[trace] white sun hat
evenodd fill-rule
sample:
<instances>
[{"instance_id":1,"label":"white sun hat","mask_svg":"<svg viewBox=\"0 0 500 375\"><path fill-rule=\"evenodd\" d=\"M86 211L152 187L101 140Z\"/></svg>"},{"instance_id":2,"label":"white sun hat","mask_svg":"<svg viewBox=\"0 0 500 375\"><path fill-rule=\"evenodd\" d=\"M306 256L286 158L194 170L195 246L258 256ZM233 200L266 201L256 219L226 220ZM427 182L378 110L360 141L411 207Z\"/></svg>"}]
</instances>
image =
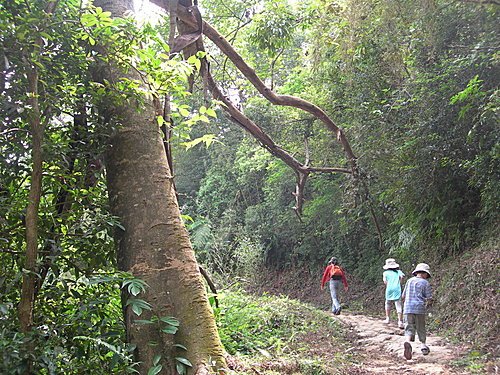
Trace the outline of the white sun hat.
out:
<instances>
[{"instance_id":1,"label":"white sun hat","mask_svg":"<svg viewBox=\"0 0 500 375\"><path fill-rule=\"evenodd\" d=\"M424 263L421 263L416 266L414 271L412 273L415 277L417 272L425 272L431 277L430 267L428 264Z\"/></svg>"},{"instance_id":2,"label":"white sun hat","mask_svg":"<svg viewBox=\"0 0 500 375\"><path fill-rule=\"evenodd\" d=\"M397 264L394 258L388 258L387 260L386 258L385 265L382 267L387 270L388 269L392 269L399 268L399 264Z\"/></svg>"}]
</instances>

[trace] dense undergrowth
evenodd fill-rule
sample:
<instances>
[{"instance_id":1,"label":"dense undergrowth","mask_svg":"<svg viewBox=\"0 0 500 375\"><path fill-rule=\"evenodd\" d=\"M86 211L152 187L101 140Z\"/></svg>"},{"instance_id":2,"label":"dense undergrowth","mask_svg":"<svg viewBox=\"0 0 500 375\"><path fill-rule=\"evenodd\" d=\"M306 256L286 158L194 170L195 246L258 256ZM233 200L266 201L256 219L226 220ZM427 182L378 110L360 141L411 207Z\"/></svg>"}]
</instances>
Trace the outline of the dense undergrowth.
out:
<instances>
[{"instance_id":1,"label":"dense undergrowth","mask_svg":"<svg viewBox=\"0 0 500 375\"><path fill-rule=\"evenodd\" d=\"M435 314L431 327L449 338L452 342L467 345L470 349L467 357L462 360L462 364L476 367L481 370L489 368L497 360L500 347L500 331L498 323L498 312L500 308L498 301L498 272L500 265L500 249L497 241L491 241L472 251L467 252L454 259L449 259L439 265L439 272L434 280L437 298L432 308Z\"/></svg>"},{"instance_id":2,"label":"dense undergrowth","mask_svg":"<svg viewBox=\"0 0 500 375\"><path fill-rule=\"evenodd\" d=\"M218 296L220 306L214 309L222 342L228 354L228 365L232 374L267 374L324 375L349 373L349 368L355 365L356 358L346 350L349 346L348 333L340 324L322 311L310 305L287 297L266 295L255 296L233 288L224 290ZM67 308L62 315L54 315L34 332L41 336L36 339L40 344L34 358L35 373L44 374L115 374L136 373L136 365L132 356L133 348L124 342L125 332L121 320L119 288L115 288L116 278L105 278L97 283L72 283L74 298L79 298L79 303L66 303ZM15 333L15 320L0 319L0 348L2 353L0 364L0 374L22 374L26 369L25 364L24 337ZM77 309L70 309L76 305Z\"/></svg>"},{"instance_id":3,"label":"dense undergrowth","mask_svg":"<svg viewBox=\"0 0 500 375\"><path fill-rule=\"evenodd\" d=\"M346 350L349 346L346 332L341 325L327 314L312 306L287 297L266 295L253 296L240 291L228 291L221 294L221 305L216 311L220 335L225 348L231 356L228 361L233 374L296 374L319 375L348 373L355 360Z\"/></svg>"}]
</instances>

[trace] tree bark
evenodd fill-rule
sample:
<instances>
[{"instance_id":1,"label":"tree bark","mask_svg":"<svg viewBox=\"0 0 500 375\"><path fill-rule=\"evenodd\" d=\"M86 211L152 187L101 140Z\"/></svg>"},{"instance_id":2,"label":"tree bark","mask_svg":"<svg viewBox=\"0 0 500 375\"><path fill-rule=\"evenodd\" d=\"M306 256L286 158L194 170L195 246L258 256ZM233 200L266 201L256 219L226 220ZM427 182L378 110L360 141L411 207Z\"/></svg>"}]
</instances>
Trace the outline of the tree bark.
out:
<instances>
[{"instance_id":1,"label":"tree bark","mask_svg":"<svg viewBox=\"0 0 500 375\"><path fill-rule=\"evenodd\" d=\"M214 363L216 371L225 367L222 345L217 332L214 315L211 310L204 285L187 232L182 222L171 175L160 130L157 123L155 106L151 101L144 106L130 101L127 105L103 107L107 116L116 122L117 131L111 136L110 145L105 157L110 204L112 213L119 217L125 230L116 234L118 248L118 265L121 270L129 272L145 281L149 286L146 292L138 296L152 305L152 312L145 311L140 317L135 316L130 307L124 307L128 341L137 345L136 357L140 364L138 369L141 374L146 374L152 365L155 355L161 354L163 369L169 374L175 374L175 356L187 358L194 366L188 370L189 374L202 373ZM179 331L173 336L163 333L154 324L137 324L134 320L150 318L152 314L159 316L173 316L180 321ZM128 0L96 1L96 5L119 17L133 6ZM112 84L121 74L112 67L106 70L100 70L102 77ZM188 350L177 352L173 344L181 344ZM130 79L137 79L130 70L125 76Z\"/></svg>"},{"instance_id":2,"label":"tree bark","mask_svg":"<svg viewBox=\"0 0 500 375\"><path fill-rule=\"evenodd\" d=\"M40 201L42 181L42 150L43 130L38 100L38 73L36 67L30 67L27 72L29 97L28 102L31 107L31 112L29 115L29 120L32 138L32 165L31 182L25 220L26 224L26 255L23 273L23 278L20 302L18 307L20 328L22 333L27 333L31 331L33 320L34 292L35 288L36 267L36 263L38 251L38 213Z\"/></svg>"},{"instance_id":3,"label":"tree bark","mask_svg":"<svg viewBox=\"0 0 500 375\"><path fill-rule=\"evenodd\" d=\"M18 308L20 331L25 334L30 334L33 324L33 314L35 299L35 285L37 274L38 240L38 216L42 190L42 165L43 161L42 148L44 129L39 103L39 77L38 68L35 62L40 56L43 45L43 40L39 37L34 45L32 53L24 57L28 89L27 94L30 110L28 114L28 122L30 127L32 140L32 164L31 181L26 212L26 253L22 279L21 294ZM45 11L47 15L53 13L57 5L57 1L48 1ZM30 338L26 347L27 354L32 354L35 345ZM32 362L30 356L24 373L29 374L32 370Z\"/></svg>"}]
</instances>

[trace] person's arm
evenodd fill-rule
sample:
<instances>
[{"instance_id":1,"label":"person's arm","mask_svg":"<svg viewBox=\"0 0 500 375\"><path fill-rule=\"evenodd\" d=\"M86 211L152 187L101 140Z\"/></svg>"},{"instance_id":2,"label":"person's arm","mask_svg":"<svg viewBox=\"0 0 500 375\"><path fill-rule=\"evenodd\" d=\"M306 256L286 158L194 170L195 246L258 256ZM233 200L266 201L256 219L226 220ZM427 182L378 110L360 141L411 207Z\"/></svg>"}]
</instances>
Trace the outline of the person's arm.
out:
<instances>
[{"instance_id":1,"label":"person's arm","mask_svg":"<svg viewBox=\"0 0 500 375\"><path fill-rule=\"evenodd\" d=\"M401 301L403 302L405 301L405 297L407 288L409 281L407 281L404 288L402 293L401 296Z\"/></svg>"},{"instance_id":2,"label":"person's arm","mask_svg":"<svg viewBox=\"0 0 500 375\"><path fill-rule=\"evenodd\" d=\"M344 290L347 291L348 291L348 286L347 279L345 273L344 269L343 271L342 269L342 279L341 279L344 286Z\"/></svg>"},{"instance_id":3,"label":"person's arm","mask_svg":"<svg viewBox=\"0 0 500 375\"><path fill-rule=\"evenodd\" d=\"M386 286L387 284L386 274L384 271L383 276L383 282Z\"/></svg>"},{"instance_id":4,"label":"person's arm","mask_svg":"<svg viewBox=\"0 0 500 375\"><path fill-rule=\"evenodd\" d=\"M427 301L428 300L432 299L432 288L429 282L427 282L424 289L424 297Z\"/></svg>"},{"instance_id":5,"label":"person's arm","mask_svg":"<svg viewBox=\"0 0 500 375\"><path fill-rule=\"evenodd\" d=\"M328 265L325 269L321 280L321 289L323 289L327 281L331 278L330 276L330 272L332 265Z\"/></svg>"}]
</instances>

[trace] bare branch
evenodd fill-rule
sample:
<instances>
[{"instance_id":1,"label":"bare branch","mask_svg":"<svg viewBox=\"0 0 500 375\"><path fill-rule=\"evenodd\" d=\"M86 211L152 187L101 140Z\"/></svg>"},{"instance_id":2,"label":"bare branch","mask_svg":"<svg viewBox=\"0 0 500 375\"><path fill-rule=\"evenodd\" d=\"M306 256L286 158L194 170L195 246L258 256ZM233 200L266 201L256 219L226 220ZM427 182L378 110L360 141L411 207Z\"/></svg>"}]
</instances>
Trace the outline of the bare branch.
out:
<instances>
[{"instance_id":1,"label":"bare branch","mask_svg":"<svg viewBox=\"0 0 500 375\"><path fill-rule=\"evenodd\" d=\"M199 268L200 272L205 279L210 288L210 289L214 295L215 308L216 307L217 309L219 306L219 302L217 296L217 290L215 286L215 285L205 269L203 267L199 266Z\"/></svg>"},{"instance_id":2,"label":"bare branch","mask_svg":"<svg viewBox=\"0 0 500 375\"><path fill-rule=\"evenodd\" d=\"M352 150L342 129L337 126L322 109L307 101L297 97L286 95L278 95L265 85L255 72L234 49L231 44L206 21L203 21L202 31L233 63L240 71L265 98L275 105L288 106L294 107L305 111L311 114L316 118L324 123L336 136L337 141L341 144L352 169L352 173L357 174L357 159ZM191 7L186 7L179 4L178 9L178 16L181 21L195 29L199 29L198 24L199 20L195 18ZM166 0L150 0L168 11L168 6L165 5Z\"/></svg>"},{"instance_id":3,"label":"bare branch","mask_svg":"<svg viewBox=\"0 0 500 375\"><path fill-rule=\"evenodd\" d=\"M297 97L285 95L278 95L265 85L252 68L248 66L241 56L235 51L230 43L211 26L206 22L202 20L197 8L183 6L190 2L181 0L177 7L177 15L180 21L178 29L181 35L177 39L189 35L194 37L187 38L192 41L184 46L184 55L188 57L204 49L202 39L194 36L201 31L231 60L236 67L267 100L276 105L288 106L300 109L309 113L322 122L336 135L336 139L342 146L351 168L319 167L309 167L309 151L307 141L305 145L306 159L304 164L301 163L290 154L279 146L256 124L242 113L221 91L215 82L210 72L206 60L202 60L201 76L215 99L220 100L224 105L224 109L229 115L232 120L241 126L251 134L272 154L282 160L296 172L297 176L296 190L293 194L296 200L296 205L294 209L299 219L302 212L305 184L310 173L344 173L358 176L357 160L342 129L337 126L322 109L307 101ZM380 242L382 243L382 235L373 208L369 206L379 235ZM168 11L167 0L150 0L154 3Z\"/></svg>"},{"instance_id":4,"label":"bare branch","mask_svg":"<svg viewBox=\"0 0 500 375\"><path fill-rule=\"evenodd\" d=\"M325 124L330 130L336 134L336 138L343 148L354 174L357 174L357 159L352 150L342 129L337 126L322 109L307 101L297 97L286 95L278 95L265 85L263 81L258 77L254 69L252 69L234 49L230 43L209 24L203 20L203 33L223 52L262 95L272 103L277 105L294 107L306 111ZM196 21L192 18L191 14L187 12L185 7L179 6L178 11L178 15L181 20L187 24L193 25Z\"/></svg>"},{"instance_id":5,"label":"bare branch","mask_svg":"<svg viewBox=\"0 0 500 375\"><path fill-rule=\"evenodd\" d=\"M168 44L171 51L173 48L175 39L176 27L177 10L178 4L178 0L172 0L169 6L170 22L169 35Z\"/></svg>"},{"instance_id":6,"label":"bare branch","mask_svg":"<svg viewBox=\"0 0 500 375\"><path fill-rule=\"evenodd\" d=\"M256 124L242 113L219 88L209 70L207 60L202 60L202 66L200 70L201 76L211 92L213 97L224 104L224 110L229 114L230 118L254 136L270 153L279 158L292 168L297 174L296 190L293 194L296 200L295 211L300 220L303 206L305 185L310 172L331 173L341 172L350 174L357 172L356 159L341 129L337 127L329 117L318 107L302 99L290 96L283 96L277 95L265 85L255 73L234 50L230 44L207 23L202 20L197 7L186 7L179 1L177 8L177 14L180 20L178 28L181 35L176 38L176 43L185 36L192 41L182 46L186 58L204 49L203 42L199 37L190 37L202 31L220 47L222 52L226 55L257 89L266 98L273 104L289 106L301 109L311 113L314 117L323 121L337 135L337 139L343 146L351 165L351 169L341 168L309 168L309 150L306 142L306 159L305 164L301 163L290 154L279 146ZM157 4L168 10L168 6ZM214 38L224 42L218 44ZM207 26L209 33L204 32Z\"/></svg>"},{"instance_id":7,"label":"bare branch","mask_svg":"<svg viewBox=\"0 0 500 375\"><path fill-rule=\"evenodd\" d=\"M351 174L351 170L346 168L328 167L306 167L306 171L310 173L340 173Z\"/></svg>"}]
</instances>

